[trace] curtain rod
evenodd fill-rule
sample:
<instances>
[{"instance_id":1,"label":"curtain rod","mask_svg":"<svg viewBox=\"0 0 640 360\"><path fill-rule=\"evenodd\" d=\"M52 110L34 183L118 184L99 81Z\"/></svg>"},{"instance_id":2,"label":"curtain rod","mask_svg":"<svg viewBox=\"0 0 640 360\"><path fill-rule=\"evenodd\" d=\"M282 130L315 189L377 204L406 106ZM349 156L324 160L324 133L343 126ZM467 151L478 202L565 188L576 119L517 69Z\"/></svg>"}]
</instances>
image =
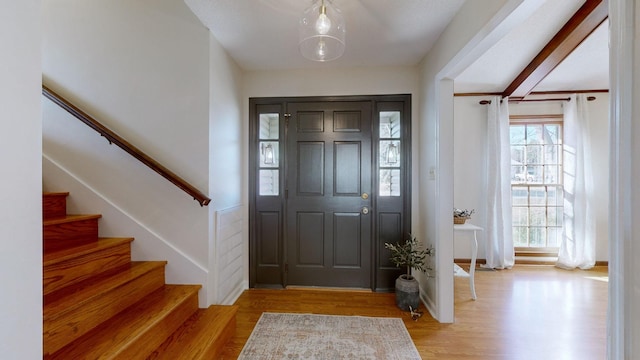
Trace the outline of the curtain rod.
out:
<instances>
[{"instance_id":1,"label":"curtain rod","mask_svg":"<svg viewBox=\"0 0 640 360\"><path fill-rule=\"evenodd\" d=\"M570 97L566 97L568 98L557 98L535 99L509 99L509 102L517 102L515 103L524 102L537 102L558 101L570 101ZM480 100L478 104L483 105L491 104L491 100ZM591 101L596 100L596 96L588 96L586 101Z\"/></svg>"}]
</instances>

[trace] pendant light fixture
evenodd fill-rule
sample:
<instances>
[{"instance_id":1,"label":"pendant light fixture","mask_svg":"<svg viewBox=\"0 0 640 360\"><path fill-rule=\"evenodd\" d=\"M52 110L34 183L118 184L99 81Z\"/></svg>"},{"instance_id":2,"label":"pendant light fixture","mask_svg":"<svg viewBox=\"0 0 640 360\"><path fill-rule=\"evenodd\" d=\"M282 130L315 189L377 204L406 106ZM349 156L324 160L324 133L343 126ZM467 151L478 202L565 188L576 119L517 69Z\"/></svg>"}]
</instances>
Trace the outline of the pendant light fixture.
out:
<instances>
[{"instance_id":1,"label":"pendant light fixture","mask_svg":"<svg viewBox=\"0 0 640 360\"><path fill-rule=\"evenodd\" d=\"M334 60L340 57L344 53L345 47L345 23L341 11L333 5L332 0L314 0L311 6L305 10L299 23L299 48L302 55L311 60L322 62Z\"/></svg>"}]
</instances>

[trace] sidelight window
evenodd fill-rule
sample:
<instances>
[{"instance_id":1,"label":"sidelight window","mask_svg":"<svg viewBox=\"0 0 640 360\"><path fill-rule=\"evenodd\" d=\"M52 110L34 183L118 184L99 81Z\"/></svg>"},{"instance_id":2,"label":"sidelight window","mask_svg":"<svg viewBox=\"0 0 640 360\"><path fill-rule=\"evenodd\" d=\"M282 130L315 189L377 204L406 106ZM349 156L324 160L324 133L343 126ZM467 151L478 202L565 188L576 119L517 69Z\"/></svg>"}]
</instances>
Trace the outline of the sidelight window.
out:
<instances>
[{"instance_id":1,"label":"sidelight window","mask_svg":"<svg viewBox=\"0 0 640 360\"><path fill-rule=\"evenodd\" d=\"M380 135L379 148L379 190L380 196L401 196L401 139L400 111L380 111L380 127L379 131Z\"/></svg>"},{"instance_id":2,"label":"sidelight window","mask_svg":"<svg viewBox=\"0 0 640 360\"><path fill-rule=\"evenodd\" d=\"M259 195L264 196L279 196L280 175L279 165L280 167L279 134L279 113L265 113L259 115L259 135L258 158Z\"/></svg>"}]
</instances>

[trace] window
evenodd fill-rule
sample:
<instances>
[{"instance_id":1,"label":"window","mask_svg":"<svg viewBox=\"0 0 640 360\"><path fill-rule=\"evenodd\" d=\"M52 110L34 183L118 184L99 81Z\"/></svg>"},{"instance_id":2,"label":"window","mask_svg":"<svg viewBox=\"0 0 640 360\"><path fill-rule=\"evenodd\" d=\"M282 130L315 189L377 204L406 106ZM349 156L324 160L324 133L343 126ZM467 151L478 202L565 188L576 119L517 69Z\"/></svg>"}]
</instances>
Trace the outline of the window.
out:
<instances>
[{"instance_id":1,"label":"window","mask_svg":"<svg viewBox=\"0 0 640 360\"><path fill-rule=\"evenodd\" d=\"M401 171L401 146L400 111L382 111L379 113L380 119L380 127L379 131L380 135L379 148L379 166L380 170L379 177L379 190L380 196L386 197L391 196L397 197L401 195L400 185L401 181L400 175Z\"/></svg>"},{"instance_id":2,"label":"window","mask_svg":"<svg viewBox=\"0 0 640 360\"><path fill-rule=\"evenodd\" d=\"M513 238L516 251L524 251L557 252L561 241L563 212L562 159L562 127L561 116L547 116L540 118L512 118L510 128Z\"/></svg>"},{"instance_id":3,"label":"window","mask_svg":"<svg viewBox=\"0 0 640 360\"><path fill-rule=\"evenodd\" d=\"M259 139L258 156L258 167L259 181L258 183L260 196L279 196L279 153L279 113L263 113L259 115L259 128L258 135Z\"/></svg>"}]
</instances>

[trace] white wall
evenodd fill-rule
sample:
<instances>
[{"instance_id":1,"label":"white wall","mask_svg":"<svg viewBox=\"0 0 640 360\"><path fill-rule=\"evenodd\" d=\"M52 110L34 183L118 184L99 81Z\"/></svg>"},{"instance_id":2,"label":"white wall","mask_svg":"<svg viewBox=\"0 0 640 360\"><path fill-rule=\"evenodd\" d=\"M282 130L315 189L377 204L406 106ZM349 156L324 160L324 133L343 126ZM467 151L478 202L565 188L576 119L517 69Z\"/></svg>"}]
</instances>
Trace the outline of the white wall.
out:
<instances>
[{"instance_id":1,"label":"white wall","mask_svg":"<svg viewBox=\"0 0 640 360\"><path fill-rule=\"evenodd\" d=\"M130 142L205 193L209 193L209 32L180 0L105 1L51 0L43 3L43 78L47 85L124 137ZM56 164L141 226L175 251L162 259L181 255L195 267L205 269L209 266L210 210L202 207L188 195L116 147L109 144L86 126L72 119L45 99L43 126L43 153ZM107 228L117 229L106 216L101 222ZM89 212L96 210L90 205L79 210ZM134 250L134 257L141 258L144 254ZM182 270L169 265L167 272ZM117 233L104 235L137 235ZM201 278L194 278L191 282L197 283Z\"/></svg>"},{"instance_id":2,"label":"white wall","mask_svg":"<svg viewBox=\"0 0 640 360\"><path fill-rule=\"evenodd\" d=\"M67 212L71 214L88 213L94 213L103 215L99 222L99 236L135 237L135 241L131 245L133 261L148 260L168 260L165 273L166 282L172 284L206 284L208 273L207 268L199 265L185 253L138 221L125 211L100 194L95 193L90 186L67 172L47 157L43 157L42 163L43 181L43 190L47 192L65 191L70 193L67 199ZM205 290L199 294L201 306L208 304ZM63 111L55 108L49 111ZM72 125L78 122L71 120Z\"/></svg>"},{"instance_id":3,"label":"white wall","mask_svg":"<svg viewBox=\"0 0 640 360\"><path fill-rule=\"evenodd\" d=\"M250 97L299 96L327 96L360 95L401 94L411 93L415 95L419 89L417 81L418 69L414 67L393 67L371 68L364 67L362 68L334 69L322 68L301 70L279 71L259 71L247 72L245 78L245 92L247 104Z\"/></svg>"},{"instance_id":4,"label":"white wall","mask_svg":"<svg viewBox=\"0 0 640 360\"><path fill-rule=\"evenodd\" d=\"M454 124L454 206L461 208L476 209L471 222L482 227L486 227L486 153L487 108L478 102L489 97L456 97L454 101L455 105ZM588 102L592 151L594 174L594 189L601 189L595 193L594 204L596 204L596 261L608 261L608 175L609 161L607 156L609 149L608 115L609 97L606 93L586 94L597 97L595 101ZM534 103L511 103L509 107L510 115L531 115L562 114L561 102L536 102ZM455 241L454 246L454 258L470 259L471 255L469 244L465 241ZM478 259L485 259L485 233L478 232Z\"/></svg>"},{"instance_id":5,"label":"white wall","mask_svg":"<svg viewBox=\"0 0 640 360\"><path fill-rule=\"evenodd\" d=\"M243 73L214 37L210 35L209 43L210 55L210 93L209 134L210 172L209 185L212 202L209 206L209 213L211 220L209 261L210 275L208 280L210 285L209 303L233 303L242 290L248 287L248 236L247 225L248 221L247 206L248 197L247 170L248 172L247 147L248 131L243 98Z\"/></svg>"},{"instance_id":6,"label":"white wall","mask_svg":"<svg viewBox=\"0 0 640 360\"><path fill-rule=\"evenodd\" d=\"M23 0L19 1L3 1L0 5L0 76L3 84L0 88L0 163L2 170L0 185L0 276L2 291L0 298L0 355L7 359L40 359L42 354L42 229L40 225L42 220L41 195L41 127L40 94L41 61L40 48L41 35L40 14L41 0Z\"/></svg>"},{"instance_id":7,"label":"white wall","mask_svg":"<svg viewBox=\"0 0 640 360\"><path fill-rule=\"evenodd\" d=\"M435 318L442 322L453 322L453 227L451 218L453 205L453 83L452 79L458 74L480 54L492 45L516 23L514 19L526 16L527 11L519 11L524 0L488 0L486 1L467 1L453 19L422 63L421 68L421 84L419 141L421 145L419 149L419 182L421 186L419 194L419 219L413 223L422 224L416 231L417 235L436 248L435 265L437 270L435 278L421 278L422 296L429 310Z\"/></svg>"},{"instance_id":8,"label":"white wall","mask_svg":"<svg viewBox=\"0 0 640 360\"><path fill-rule=\"evenodd\" d=\"M640 234L640 196L637 183L640 177L640 132L638 121L640 114L640 7L637 0L611 0L609 4L610 32L610 89L611 93L610 122L611 143L610 150L610 236L609 295L607 359L635 359L640 357L640 248L638 244Z\"/></svg>"},{"instance_id":9,"label":"white wall","mask_svg":"<svg viewBox=\"0 0 640 360\"><path fill-rule=\"evenodd\" d=\"M487 106L477 104L481 98L475 97L454 97L454 162L453 175L454 207L475 210L470 222L479 226L486 228L487 215L485 210L487 206L486 158L487 114ZM454 250L454 258L471 259L470 243L462 237L470 237L471 233L455 233ZM478 244L478 259L485 259L485 232L477 232Z\"/></svg>"}]
</instances>

